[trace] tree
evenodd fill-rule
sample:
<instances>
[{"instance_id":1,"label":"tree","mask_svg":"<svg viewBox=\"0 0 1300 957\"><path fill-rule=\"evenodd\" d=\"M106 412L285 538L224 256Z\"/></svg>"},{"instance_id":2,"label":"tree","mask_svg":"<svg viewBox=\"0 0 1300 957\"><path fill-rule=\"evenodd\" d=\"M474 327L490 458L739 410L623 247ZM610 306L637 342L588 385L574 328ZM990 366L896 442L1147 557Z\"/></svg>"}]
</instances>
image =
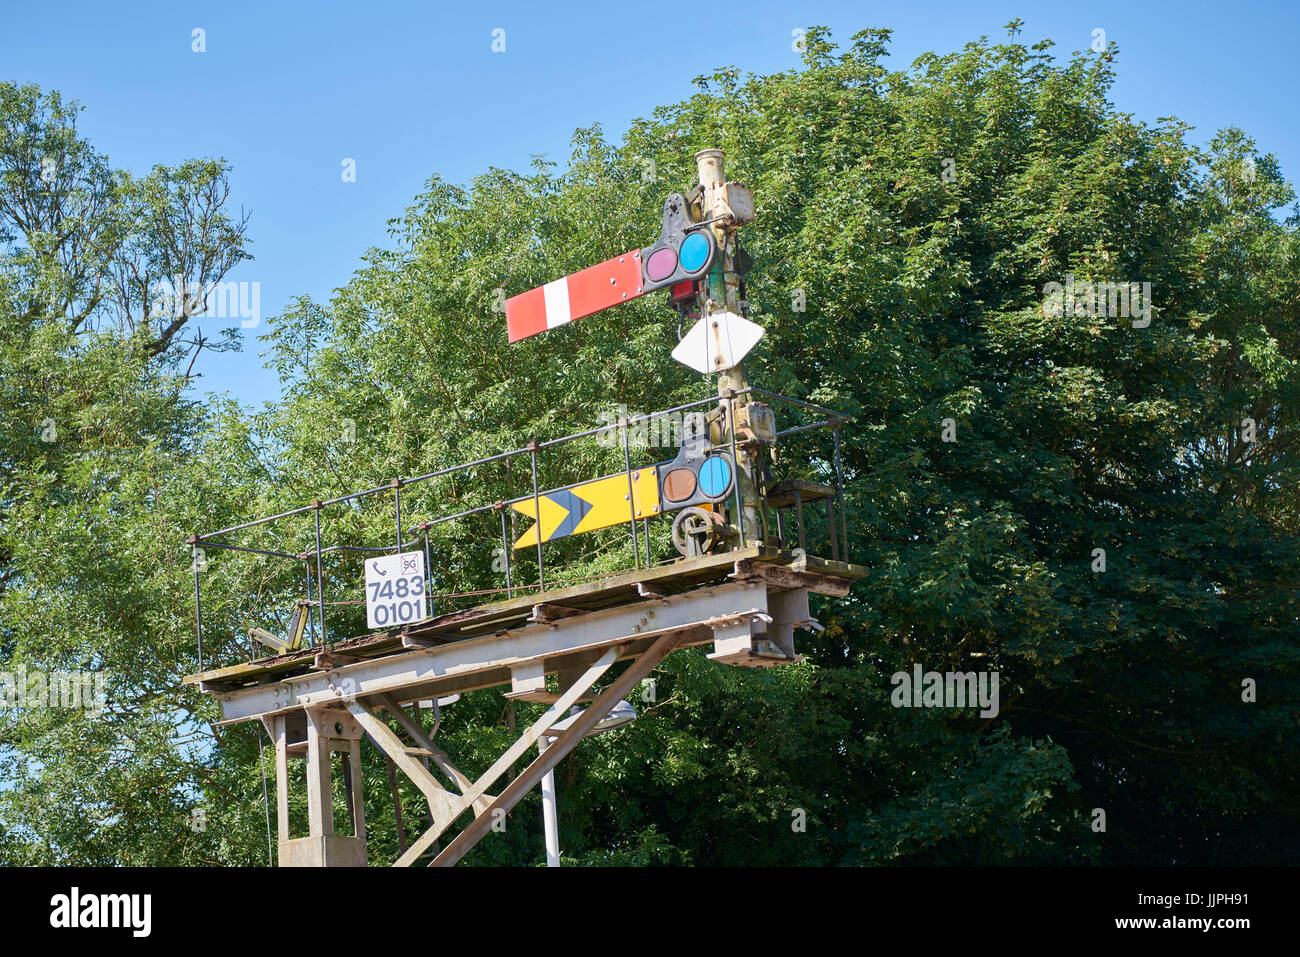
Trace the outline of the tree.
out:
<instances>
[{"instance_id":1,"label":"tree","mask_svg":"<svg viewBox=\"0 0 1300 957\"><path fill-rule=\"evenodd\" d=\"M0 261L13 282L14 309L29 324L56 320L73 332L113 326L123 336L138 337L138 347L148 356L160 355L183 343L176 338L191 318L206 312L206 301L235 264L246 258L246 215L232 220L225 209L230 190L227 165L215 160L191 160L175 168L159 166L141 180L111 166L75 129L80 105L65 102L57 92L43 93L38 87L0 83ZM227 333L219 347L229 349L235 345ZM175 295L159 295L162 283ZM159 303L169 308L159 316ZM186 345L200 349L197 339Z\"/></svg>"},{"instance_id":2,"label":"tree","mask_svg":"<svg viewBox=\"0 0 1300 957\"><path fill-rule=\"evenodd\" d=\"M197 666L191 635L192 589L185 582L190 560L180 542L202 517L243 506L246 469L254 466L238 439L243 419L227 402L207 409L185 390L204 336L185 339L186 323L203 310L192 300L164 322L152 309L154 281L168 275L200 286L220 280L245 254L244 223L231 221L224 210L228 189L225 165L209 160L156 169L141 181L111 167L75 130L77 106L34 88L0 84L0 422L0 681L5 699L0 710L0 828L6 863L181 863L224 858L218 844L241 827L198 831L189 815L200 786L230 789L208 768L213 729L196 725L198 697L181 686L181 677ZM246 763L254 738L243 732L228 736L222 753ZM46 708L48 688L57 680L77 689L75 707L61 694Z\"/></svg>"},{"instance_id":3,"label":"tree","mask_svg":"<svg viewBox=\"0 0 1300 957\"><path fill-rule=\"evenodd\" d=\"M889 70L887 30L863 31L840 53L824 28L811 28L802 70L743 78L735 68L697 79L700 92L634 123L620 145L579 129L566 169L539 159L528 173L491 170L463 188L433 178L354 277L327 304L302 299L268 325L266 355L283 380L284 400L262 411L122 408L134 423L181 422L189 445L109 455L115 486L85 463L77 484L47 492L37 445L22 449L24 501L2 538L20 575L0 599L6 642L29 649L40 633L38 581L68 608L70 653L106 646L120 665L158 621L139 680L144 702L180 701L206 736L216 708L173 684L195 662L185 626L187 567L162 567L148 543L465 461L600 422L611 404L647 411L705 395L700 382L669 359L678 317L652 297L507 347L501 298L641 245L655 233L664 193L690 186L697 149L723 146L730 176L754 188L759 216L741 237L755 260L745 297L768 336L747 362L754 384L853 413L844 444L852 557L871 570L849 599L816 608L826 632L799 639L805 665L755 672L728 669L690 651L669 657L633 726L582 744L559 770L564 848L576 862L695 864L1261 863L1289 861L1296 850L1297 530L1298 218L1277 161L1232 129L1197 147L1176 119L1144 125L1109 102L1116 50L1053 59L1049 43L979 42ZM263 837L254 728L215 730L195 756L166 745L158 722L151 812L178 822L175 843L150 839L122 796L147 762L125 757L109 771L78 765L112 824L94 835L42 808L42 787L69 794L43 736L12 738L29 771L0 801L6 852L34 860L260 861ZM210 556L204 579L206 660L243 658L248 625L271 625L301 591L301 571L235 553ZM490 689L468 695L445 715L440 739L466 771L482 770L536 705L507 705ZM441 592L499 587L492 513L431 529ZM998 672L999 713L893 707L892 677L912 669ZM411 522L519 495L525 478L499 464L413 488L402 507ZM467 863L537 863L542 850L534 796ZM372 861L390 860L398 849L384 767L371 753L365 768ZM629 562L626 540L597 534L556 546L566 575L595 574ZM329 518L329 541L389 542L392 502L375 500ZM541 464L548 487L621 468L621 451L593 445ZM82 528L109 536L130 559L81 577L73 558L96 553ZM253 532L249 544L297 553L311 539L306 522ZM356 587L360 566L340 557L325 569L333 593ZM220 824L220 840L178 826L195 807ZM330 609L331 635L360 632L360 611ZM133 613L100 623L108 591L121 588ZM813 467L813 445L783 444L785 468ZM407 819L419 813L417 793L401 790ZM41 851L34 835L59 834L57 850ZM144 507L143 474L159 488Z\"/></svg>"},{"instance_id":4,"label":"tree","mask_svg":"<svg viewBox=\"0 0 1300 957\"><path fill-rule=\"evenodd\" d=\"M977 43L893 73L882 66L888 32L864 31L842 55L819 29L807 33L807 70L741 80L734 69L698 80L702 92L635 124L620 149L580 130L566 172L539 162L530 176L493 171L462 191L435 180L394 228L397 248L370 254L367 267L327 306L306 303L272 324L268 341L289 390L280 415L267 420L287 476L302 477L324 458L330 495L578 428L613 399L650 410L699 393L666 358L676 319L657 302L643 302L511 348L502 341L497 288L517 292L642 243L666 191L690 183L696 149L724 146L731 175L754 187L760 216L743 237L756 262L746 295L770 337L750 363L751 380L856 414L846 447L854 556L873 570L850 604L825 606L826 634L802 643L813 667L739 676L679 654L660 669L667 703L614 742L591 745L567 796L568 845L594 861L646 847L698 862L1168 862L1285 859L1295 753L1277 734L1294 717L1296 553L1294 498L1296 224L1270 215L1294 199L1273 161L1234 130L1197 149L1176 120L1145 126L1109 103L1113 51L1055 62L1047 45ZM997 670L1004 695L996 718L889 708L890 676L920 663L930 670ZM490 587L485 531L464 525L435 535L453 588ZM519 493L505 475L491 474L454 491L460 508ZM346 450L300 425L347 416L366 441ZM1054 314L1050 283L1077 285L1079 308ZM463 736L452 718L446 733L472 754L483 729L479 711ZM1241 681L1267 674L1269 701L1242 702ZM584 457L547 482L595 474L600 462ZM1091 830L1096 807L1109 811L1105 834ZM1256 423L1252 444L1237 433L1243 416ZM1086 283L1102 284L1102 309L1085 295ZM790 830L793 811L807 812L807 831ZM354 533L383 535L381 515ZM1119 286L1140 289L1120 313ZM1233 174L1254 157L1250 182Z\"/></svg>"}]
</instances>

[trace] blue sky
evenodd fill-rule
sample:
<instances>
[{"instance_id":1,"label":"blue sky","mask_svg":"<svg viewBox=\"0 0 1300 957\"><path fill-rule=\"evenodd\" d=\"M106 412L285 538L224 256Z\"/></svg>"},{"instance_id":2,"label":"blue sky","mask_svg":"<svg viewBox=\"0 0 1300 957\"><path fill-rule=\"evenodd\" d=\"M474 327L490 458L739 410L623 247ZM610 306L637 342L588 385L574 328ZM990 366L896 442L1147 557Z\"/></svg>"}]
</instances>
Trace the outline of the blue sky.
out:
<instances>
[{"instance_id":1,"label":"blue sky","mask_svg":"<svg viewBox=\"0 0 1300 957\"><path fill-rule=\"evenodd\" d=\"M598 123L616 140L634 118L693 93L690 78L725 65L760 74L798 66L790 35L798 27L826 23L842 46L860 28L883 26L894 30L890 65L901 68L927 49L946 53L983 34L999 40L1013 16L1025 20L1021 39L1052 38L1059 54L1089 46L1098 27L1119 47L1116 106L1145 120L1173 114L1193 124L1202 143L1220 127L1237 124L1255 137L1261 152L1275 152L1292 181L1300 164L1295 41L1300 34L1300 5L1293 2L1155 2L1147 3L953 2L692 4L688 3L456 4L373 2L59 4L10 3L0 32L0 78L59 90L85 105L80 128L114 165L140 172L195 156L221 156L233 165L233 204L250 210L254 260L240 265L227 279L259 283L263 318L302 293L324 300L349 278L367 247L387 244L386 221L403 210L432 173L462 183L491 166L523 170L534 153L564 161L573 128ZM279 394L274 374L262 367L256 329L250 329L243 354L204 357L200 387L258 404ZM344 183L340 174L344 158L356 160L356 182ZM206 53L191 51L193 29L205 30ZM505 30L505 53L493 53L493 30Z\"/></svg>"}]
</instances>

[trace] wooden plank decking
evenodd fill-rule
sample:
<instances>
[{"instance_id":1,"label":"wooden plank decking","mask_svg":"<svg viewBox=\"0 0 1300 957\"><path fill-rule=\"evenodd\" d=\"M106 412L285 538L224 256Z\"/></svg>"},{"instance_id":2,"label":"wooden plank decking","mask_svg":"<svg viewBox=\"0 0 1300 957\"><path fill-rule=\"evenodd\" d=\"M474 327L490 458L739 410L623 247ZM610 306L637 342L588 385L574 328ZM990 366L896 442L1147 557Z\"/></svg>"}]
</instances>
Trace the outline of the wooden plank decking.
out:
<instances>
[{"instance_id":1,"label":"wooden plank decking","mask_svg":"<svg viewBox=\"0 0 1300 957\"><path fill-rule=\"evenodd\" d=\"M862 566L807 556L805 568L793 569L794 554L774 548L752 547L625 572L593 581L520 594L510 598L444 614L393 630L369 634L186 676L184 684L202 684L207 691L231 691L333 666L341 660L357 660L407 652L413 645L446 643L504 631L529 624L636 602L663 595L675 594L737 577L764 577L778 586L807 585L811 590L829 594L843 594L852 580L863 577L867 570Z\"/></svg>"}]
</instances>

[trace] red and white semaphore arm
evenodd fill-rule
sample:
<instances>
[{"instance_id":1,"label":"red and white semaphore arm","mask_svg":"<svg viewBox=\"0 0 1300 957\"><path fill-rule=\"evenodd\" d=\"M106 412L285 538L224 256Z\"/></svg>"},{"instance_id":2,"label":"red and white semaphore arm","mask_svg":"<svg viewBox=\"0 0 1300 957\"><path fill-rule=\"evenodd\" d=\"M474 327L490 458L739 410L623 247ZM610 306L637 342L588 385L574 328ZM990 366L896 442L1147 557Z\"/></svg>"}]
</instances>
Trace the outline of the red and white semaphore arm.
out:
<instances>
[{"instance_id":1,"label":"red and white semaphore arm","mask_svg":"<svg viewBox=\"0 0 1300 957\"><path fill-rule=\"evenodd\" d=\"M514 342L640 297L644 293L667 287L691 283L708 273L716 252L716 242L711 229L692 221L684 195L676 193L665 201L661 234L654 246L631 251L508 299L505 304L509 342Z\"/></svg>"}]
</instances>

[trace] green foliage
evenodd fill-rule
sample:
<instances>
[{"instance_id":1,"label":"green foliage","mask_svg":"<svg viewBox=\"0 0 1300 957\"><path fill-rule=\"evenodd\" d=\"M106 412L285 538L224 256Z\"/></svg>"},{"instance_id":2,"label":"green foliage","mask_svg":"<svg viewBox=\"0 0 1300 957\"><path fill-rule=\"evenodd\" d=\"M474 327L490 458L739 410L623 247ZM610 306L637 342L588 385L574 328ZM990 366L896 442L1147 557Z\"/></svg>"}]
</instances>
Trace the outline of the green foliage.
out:
<instances>
[{"instance_id":1,"label":"green foliage","mask_svg":"<svg viewBox=\"0 0 1300 957\"><path fill-rule=\"evenodd\" d=\"M103 677L105 709L20 707L0 710L0 814L8 862L35 864L170 864L257 861L262 793L249 763L256 747L251 729L214 731L209 704L180 681L198 666L193 640L193 588L184 536L216 516L242 516L257 469L242 433L242 413L226 401L205 408L188 390L183 361L202 341L182 335L191 311L162 322L149 312L154 278L212 282L242 256L242 227L223 214L224 168L210 161L193 161L138 181L112 169L75 131L76 106L33 88L0 84L0 428L0 672L85 672ZM208 822L191 818L194 807L207 808Z\"/></svg>"},{"instance_id":2,"label":"green foliage","mask_svg":"<svg viewBox=\"0 0 1300 957\"><path fill-rule=\"evenodd\" d=\"M515 294L653 239L664 195L693 182L695 150L724 147L730 177L753 187L759 216L741 235L755 262L745 297L768 335L747 364L752 383L853 413L844 446L852 557L871 570L849 598L814 608L826 632L799 638L806 664L768 671L729 669L690 651L666 659L634 725L584 742L557 771L565 856L581 864L1284 863L1296 854L1298 516L1300 221L1276 215L1295 199L1276 162L1235 129L1198 148L1178 120L1142 124L1110 103L1113 51L1052 59L1049 44L977 42L894 71L885 65L888 31L863 31L840 53L824 28L807 33L805 69L749 78L730 68L696 80L700 92L634 123L621 145L579 129L566 169L539 159L527 174L492 169L462 189L434 178L330 303L301 300L268 325L266 358L283 380L283 400L260 411L193 402L173 359L133 347L129 330L105 337L28 317L36 267L20 258L0 272L0 401L11 428L2 441L0 634L6 662L72 662L111 670L110 715L24 714L3 729L0 848L9 860L39 862L259 863L267 852L255 728L214 729L215 707L178 683L193 668L186 535L594 426L613 404L644 412L704 396L708 390L669 358L678 319L656 296L507 347L498 289ZM283 626L302 572L223 552L203 570L207 661L243 657L248 625ZM445 713L440 741L470 775L485 769L537 709L475 691ZM920 663L926 670L998 671L1000 714L894 709L889 676ZM491 511L430 530L439 592L495 588L499 518ZM402 506L412 521L518 496L532 477L496 463L412 488ZM1044 309L1048 285L1090 282L1151 282L1151 324ZM534 793L466 859L469 864L536 864L541 858L540 810ZM371 753L364 768L372 861L390 862L399 852L385 765ZM394 534L390 497L329 514L325 543L387 544ZM626 541L611 533L556 545L555 560L577 578L629 563ZM589 443L541 464L546 487L620 468L621 451ZM297 553L310 541L309 517L251 533L244 543ZM332 592L355 588L360 562L337 556L325 568ZM818 452L801 438L782 444L783 468L815 470ZM408 840L420 826L419 794L399 783ZM356 634L360 609L330 609L331 635ZM35 428L48 409L67 438L44 444ZM207 831L186 826L193 807L207 809ZM1258 702L1241 700L1245 678L1258 681ZM1091 830L1093 808L1106 810L1108 831Z\"/></svg>"}]
</instances>

